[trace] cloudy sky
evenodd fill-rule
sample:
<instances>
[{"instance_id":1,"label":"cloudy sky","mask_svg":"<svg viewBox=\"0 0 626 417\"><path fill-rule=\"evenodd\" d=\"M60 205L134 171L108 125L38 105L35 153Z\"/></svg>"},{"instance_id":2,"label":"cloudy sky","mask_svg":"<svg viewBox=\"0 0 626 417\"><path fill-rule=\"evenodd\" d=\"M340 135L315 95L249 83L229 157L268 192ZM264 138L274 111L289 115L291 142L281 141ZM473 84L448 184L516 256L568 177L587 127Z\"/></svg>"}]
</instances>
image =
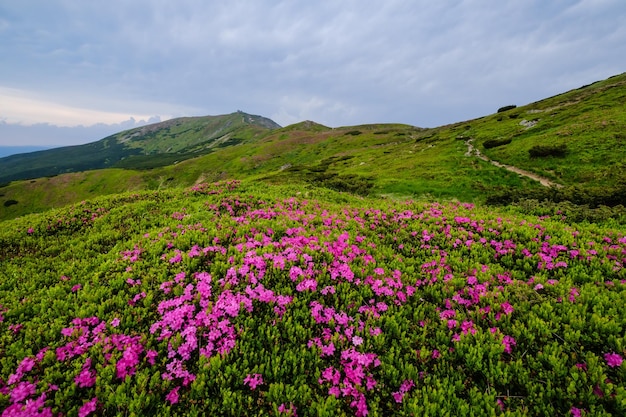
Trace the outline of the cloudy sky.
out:
<instances>
[{"instance_id":1,"label":"cloudy sky","mask_svg":"<svg viewBox=\"0 0 626 417\"><path fill-rule=\"evenodd\" d=\"M0 2L0 145L68 145L94 141L112 133L141 124L181 116L226 114L238 110L269 117L283 126L310 119L332 127L381 122L398 122L424 127L432 127L491 114L504 104L522 105L626 71L626 8L624 0L340 0L106 0L8 0Z\"/></svg>"}]
</instances>

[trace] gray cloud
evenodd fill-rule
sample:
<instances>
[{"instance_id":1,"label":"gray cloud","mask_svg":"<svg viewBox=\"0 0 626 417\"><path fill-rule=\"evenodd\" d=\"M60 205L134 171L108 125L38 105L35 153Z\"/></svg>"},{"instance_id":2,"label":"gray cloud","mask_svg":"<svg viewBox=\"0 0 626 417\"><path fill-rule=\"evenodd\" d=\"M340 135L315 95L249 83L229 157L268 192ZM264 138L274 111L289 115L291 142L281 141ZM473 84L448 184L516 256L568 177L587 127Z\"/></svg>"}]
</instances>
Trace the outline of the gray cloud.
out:
<instances>
[{"instance_id":1,"label":"gray cloud","mask_svg":"<svg viewBox=\"0 0 626 417\"><path fill-rule=\"evenodd\" d=\"M132 118L117 124L97 124L89 126L79 126L69 127L52 125L48 123L42 123L30 125L11 124L4 122L0 122L0 146L47 146L52 147L77 145L96 141L121 131L161 121L159 117L155 116L147 120L136 120Z\"/></svg>"},{"instance_id":2,"label":"gray cloud","mask_svg":"<svg viewBox=\"0 0 626 417\"><path fill-rule=\"evenodd\" d=\"M308 118L332 126L377 122L401 122L424 126L434 126L488 114L504 104L523 104L623 72L626 53L626 11L621 0L574 0L507 2L480 0L454 0L442 2L406 0L374 1L234 0L227 2L183 1L114 0L104 3L65 1L38 2L30 0L0 5L0 53L12 59L0 68L0 78L5 87L36 90L58 99L59 103L117 112L157 114L166 106L170 113L221 114L238 109L274 118L282 125Z\"/></svg>"}]
</instances>

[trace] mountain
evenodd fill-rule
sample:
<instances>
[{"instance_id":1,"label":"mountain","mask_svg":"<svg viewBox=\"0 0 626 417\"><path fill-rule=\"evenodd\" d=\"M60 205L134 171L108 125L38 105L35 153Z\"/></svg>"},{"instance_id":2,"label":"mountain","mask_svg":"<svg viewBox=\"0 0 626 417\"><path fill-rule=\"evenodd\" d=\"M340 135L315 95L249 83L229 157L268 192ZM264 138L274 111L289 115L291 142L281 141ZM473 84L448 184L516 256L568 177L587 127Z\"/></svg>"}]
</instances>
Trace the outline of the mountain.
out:
<instances>
[{"instance_id":1,"label":"mountain","mask_svg":"<svg viewBox=\"0 0 626 417\"><path fill-rule=\"evenodd\" d=\"M39 151L49 149L49 147L37 146L0 146L0 158L6 157L12 155Z\"/></svg>"},{"instance_id":2,"label":"mountain","mask_svg":"<svg viewBox=\"0 0 626 417\"><path fill-rule=\"evenodd\" d=\"M125 131L88 144L64 147L0 158L0 183L18 180L57 175L70 172L75 172L114 167L144 169L167 165L214 151L219 148L244 142L255 136L281 127L270 119L241 112L237 112L228 115L178 118Z\"/></svg>"},{"instance_id":3,"label":"mountain","mask_svg":"<svg viewBox=\"0 0 626 417\"><path fill-rule=\"evenodd\" d=\"M181 120L113 135L96 149L137 150L112 167L16 181L0 187L0 412L2 416L202 416L448 416L626 416L626 216L624 184L626 78L625 74L524 106L507 105L482 118L429 129L400 124L377 124L332 128L308 120L282 129L240 113L217 120ZM161 166L169 154L181 158L180 162Z\"/></svg>"},{"instance_id":4,"label":"mountain","mask_svg":"<svg viewBox=\"0 0 626 417\"><path fill-rule=\"evenodd\" d=\"M196 183L229 179L247 179L274 184L314 185L359 195L380 196L391 199L457 200L500 205L525 201L568 202L593 209L601 206L614 207L626 204L626 135L626 111L626 73L529 104L505 106L484 117L429 129L402 124L373 124L332 128L308 120L279 129L275 125L245 124L245 130L225 131L237 122L244 122L252 117L241 113L225 116L232 123L228 128L212 127L213 136L191 127L193 119L168 122L121 133L93 144L101 153L112 147L125 150L126 156L108 164L109 168L13 182L0 188L0 219L6 219L65 205L101 195L125 192L191 186ZM24 169L24 165L17 164L15 170ZM68 152L64 159L73 159Z\"/></svg>"}]
</instances>

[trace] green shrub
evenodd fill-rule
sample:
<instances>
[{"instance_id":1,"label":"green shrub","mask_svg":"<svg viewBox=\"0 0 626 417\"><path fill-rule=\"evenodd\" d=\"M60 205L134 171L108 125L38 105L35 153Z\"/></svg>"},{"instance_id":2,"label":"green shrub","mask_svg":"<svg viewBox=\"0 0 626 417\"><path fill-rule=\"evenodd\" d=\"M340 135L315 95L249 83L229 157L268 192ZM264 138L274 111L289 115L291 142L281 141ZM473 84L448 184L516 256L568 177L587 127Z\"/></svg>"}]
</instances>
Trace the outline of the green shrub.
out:
<instances>
[{"instance_id":1,"label":"green shrub","mask_svg":"<svg viewBox=\"0 0 626 417\"><path fill-rule=\"evenodd\" d=\"M511 143L512 139L508 138L506 139L496 139L488 140L483 143L483 148L488 149L505 145Z\"/></svg>"},{"instance_id":2,"label":"green shrub","mask_svg":"<svg viewBox=\"0 0 626 417\"><path fill-rule=\"evenodd\" d=\"M561 144L557 145L538 145L534 146L528 151L531 158L539 157L556 156L560 157L564 156L567 152L567 148L566 144Z\"/></svg>"},{"instance_id":3,"label":"green shrub","mask_svg":"<svg viewBox=\"0 0 626 417\"><path fill-rule=\"evenodd\" d=\"M498 109L497 112L499 113L514 109L518 106L515 105L506 105L508 106L504 106Z\"/></svg>"}]
</instances>

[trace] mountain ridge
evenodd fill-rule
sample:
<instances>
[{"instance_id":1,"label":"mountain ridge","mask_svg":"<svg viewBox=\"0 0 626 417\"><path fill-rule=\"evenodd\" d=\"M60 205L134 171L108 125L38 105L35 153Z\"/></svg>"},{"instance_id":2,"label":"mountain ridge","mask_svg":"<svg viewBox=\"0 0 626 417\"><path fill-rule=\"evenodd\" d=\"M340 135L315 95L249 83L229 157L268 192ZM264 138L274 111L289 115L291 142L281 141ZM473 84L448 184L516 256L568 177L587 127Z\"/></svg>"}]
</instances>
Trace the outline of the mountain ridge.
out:
<instances>
[{"instance_id":1,"label":"mountain ridge","mask_svg":"<svg viewBox=\"0 0 626 417\"><path fill-rule=\"evenodd\" d=\"M191 186L199 182L232 179L247 179L272 183L309 184L362 195L377 195L398 199L457 200L501 205L524 199L543 201L567 201L592 207L626 205L626 150L624 146L626 126L626 72L546 99L500 111L475 119L433 128L422 128L404 124L372 124L331 128L312 121L306 121L275 129L259 127L247 130L246 134L219 132L219 137L193 148L201 135L187 124L180 125L187 133L186 140L178 142L179 152L164 154L157 139L145 153L128 156L110 168L14 182L0 188L0 220L61 206L96 196L121 192ZM161 134L182 134L173 123L169 128L146 132L146 136ZM126 144L134 142L125 131L108 138L113 145L118 145L116 137L127 138ZM483 158L468 154L469 139ZM232 122L245 120L245 113L232 113ZM560 184L563 188L543 187L535 178L541 178L545 184Z\"/></svg>"},{"instance_id":2,"label":"mountain ridge","mask_svg":"<svg viewBox=\"0 0 626 417\"><path fill-rule=\"evenodd\" d=\"M136 162L141 168L154 168L209 152L229 140L233 142L244 141L263 131L280 128L278 124L267 118L238 111L227 115L176 118L123 131L93 142L81 145L68 146L24 154L13 155L0 159L0 183L21 180L30 179L72 172L115 167L119 165L126 168Z\"/></svg>"}]
</instances>

